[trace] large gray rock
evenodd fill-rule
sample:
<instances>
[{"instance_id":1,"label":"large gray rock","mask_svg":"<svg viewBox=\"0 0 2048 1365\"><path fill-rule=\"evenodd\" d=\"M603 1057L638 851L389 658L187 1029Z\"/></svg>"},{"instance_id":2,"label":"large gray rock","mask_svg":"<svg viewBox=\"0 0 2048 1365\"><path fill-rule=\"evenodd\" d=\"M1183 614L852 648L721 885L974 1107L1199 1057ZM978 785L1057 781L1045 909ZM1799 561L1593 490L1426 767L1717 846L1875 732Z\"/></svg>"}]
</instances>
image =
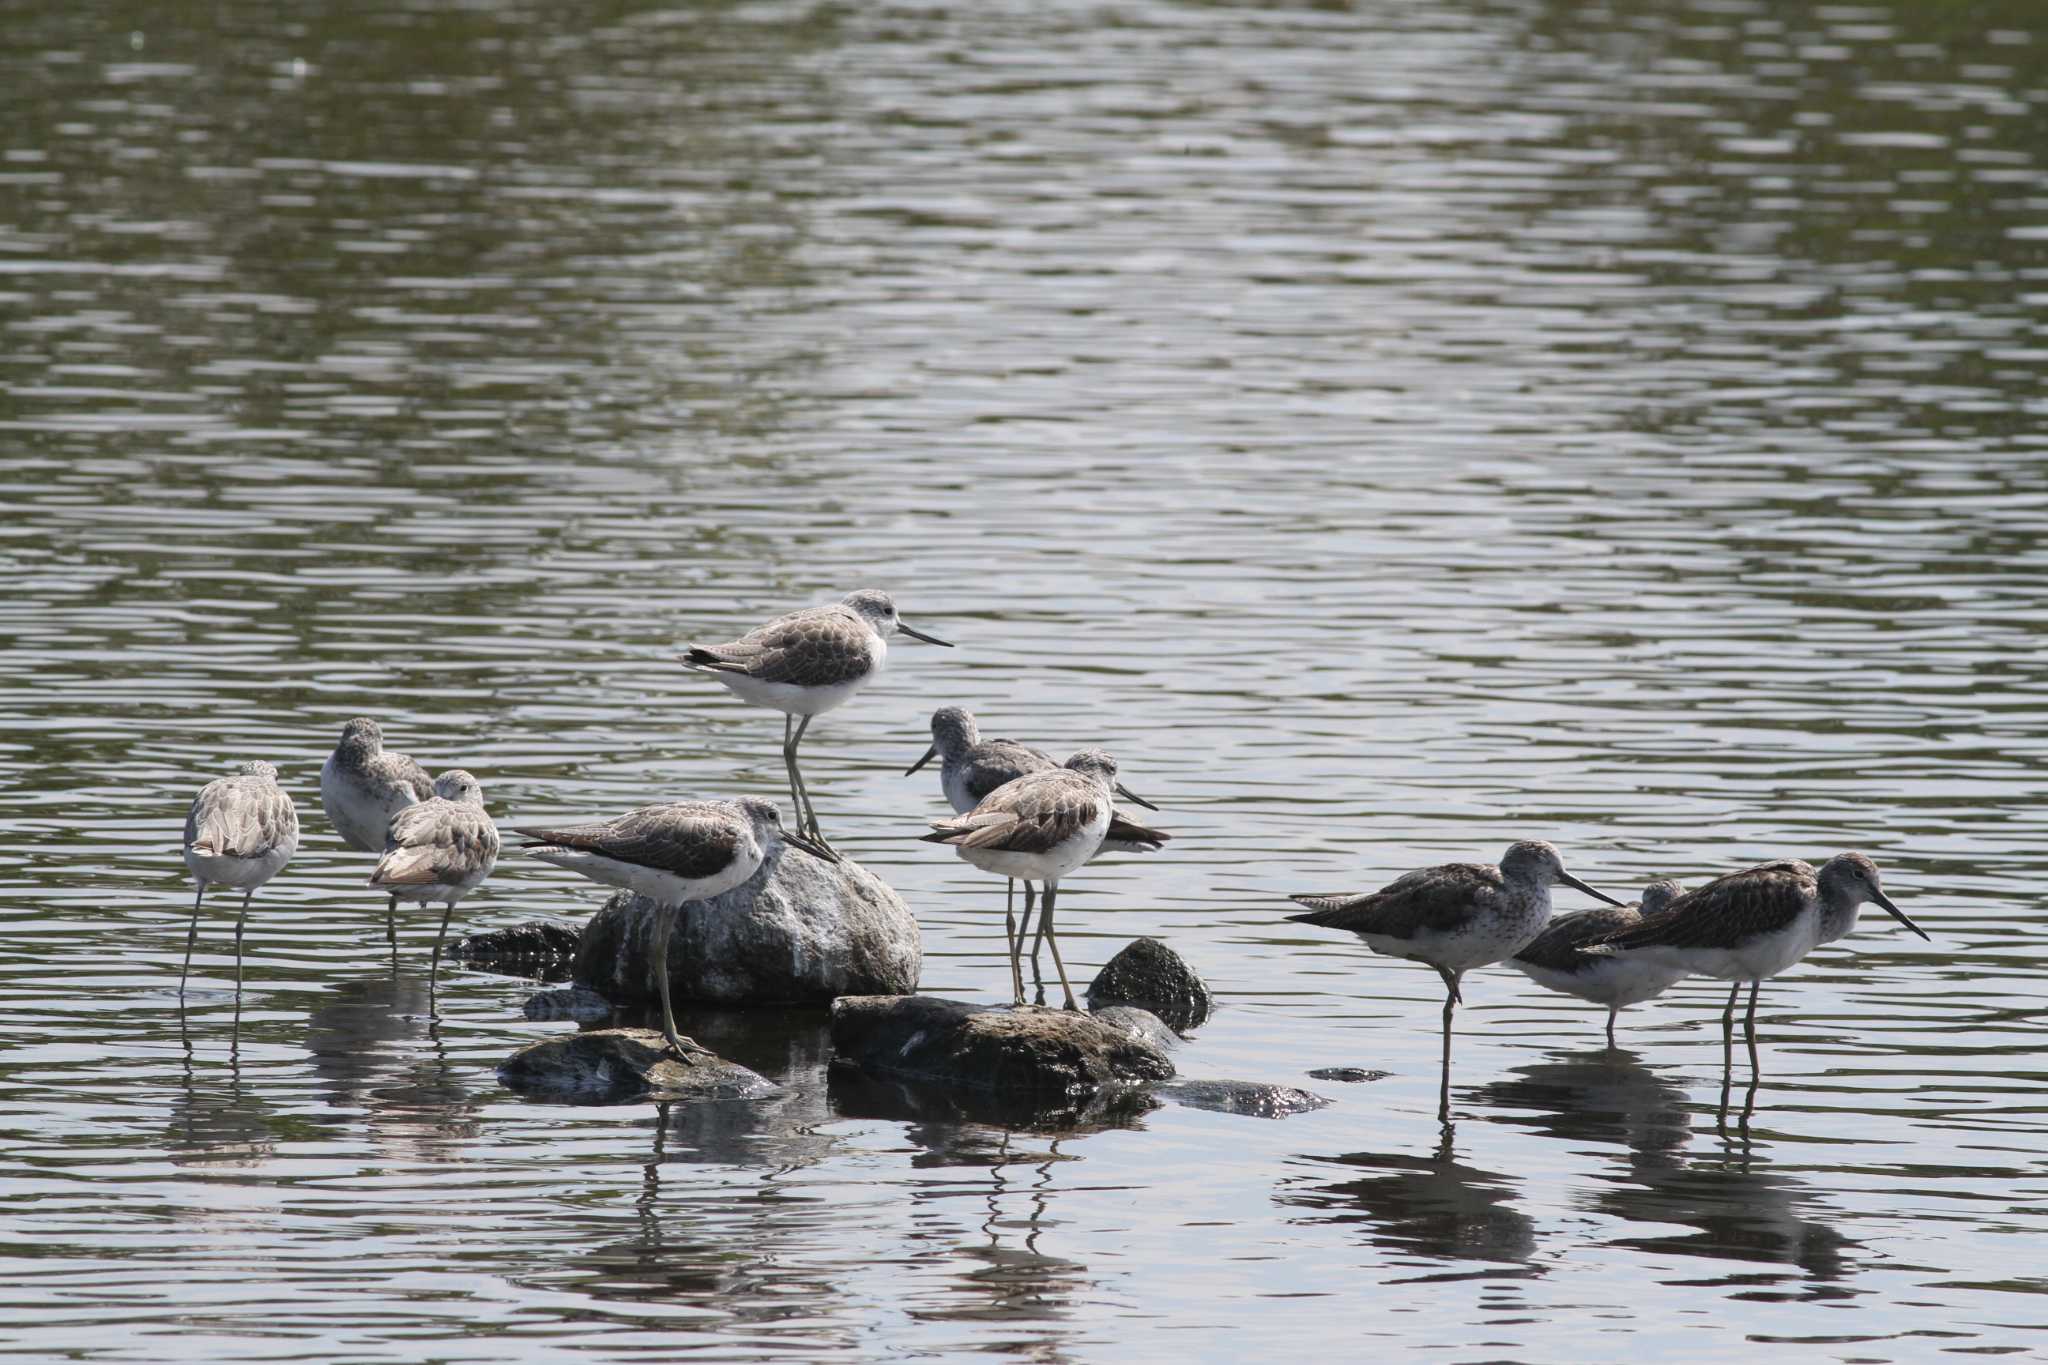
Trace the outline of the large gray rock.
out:
<instances>
[{"instance_id":1,"label":"large gray rock","mask_svg":"<svg viewBox=\"0 0 2048 1365\"><path fill-rule=\"evenodd\" d=\"M840 998L832 1007L831 1029L835 1058L874 1073L1019 1098L1065 1097L1117 1082L1164 1080L1175 1072L1163 1049L1086 1013L1038 1008L996 1009L933 997L896 995Z\"/></svg>"},{"instance_id":2,"label":"large gray rock","mask_svg":"<svg viewBox=\"0 0 2048 1365\"><path fill-rule=\"evenodd\" d=\"M668 968L674 999L730 1006L826 1003L842 995L899 994L915 991L921 967L921 938L915 918L888 884L856 864L777 854L748 882L714 899L685 906L671 936ZM623 891L615 894L582 931L572 978L620 1005L655 1001L658 987L649 964L655 905L644 898Z\"/></svg>"},{"instance_id":3,"label":"large gray rock","mask_svg":"<svg viewBox=\"0 0 2048 1365\"><path fill-rule=\"evenodd\" d=\"M1157 939L1138 938L1118 953L1103 967L1089 987L1087 997L1091 1010L1113 1005L1131 1005L1148 1011L1182 1034L1202 1024L1214 1010L1214 999L1209 987L1178 954Z\"/></svg>"},{"instance_id":4,"label":"large gray rock","mask_svg":"<svg viewBox=\"0 0 2048 1365\"><path fill-rule=\"evenodd\" d=\"M687 1063L668 1049L663 1035L656 1030L621 1028L569 1033L546 1038L519 1049L497 1069L501 1081L515 1091L574 1102L615 1103L642 1098L679 1099L751 1099L775 1093L777 1087L753 1071L702 1049L691 1051Z\"/></svg>"}]
</instances>

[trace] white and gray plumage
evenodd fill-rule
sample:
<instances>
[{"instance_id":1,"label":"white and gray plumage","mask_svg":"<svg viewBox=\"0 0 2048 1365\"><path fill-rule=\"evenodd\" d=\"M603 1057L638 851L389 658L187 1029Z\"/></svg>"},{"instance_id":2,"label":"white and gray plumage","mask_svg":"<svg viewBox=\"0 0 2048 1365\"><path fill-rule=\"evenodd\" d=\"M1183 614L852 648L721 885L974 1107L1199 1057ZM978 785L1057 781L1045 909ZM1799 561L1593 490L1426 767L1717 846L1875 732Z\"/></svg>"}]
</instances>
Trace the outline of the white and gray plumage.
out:
<instances>
[{"instance_id":1,"label":"white and gray plumage","mask_svg":"<svg viewBox=\"0 0 2048 1365\"><path fill-rule=\"evenodd\" d=\"M455 904L489 877L501 848L500 836L486 810L479 782L466 770L454 769L442 773L434 784L434 797L400 809L391 819L382 856L369 881L395 899L443 903L445 907L430 966L429 997L432 1001L443 943Z\"/></svg>"},{"instance_id":2,"label":"white and gray plumage","mask_svg":"<svg viewBox=\"0 0 2048 1365\"><path fill-rule=\"evenodd\" d=\"M776 805L760 798L664 803L640 808L610 820L564 826L515 828L529 854L600 883L644 895L668 913L657 914L652 955L667 1041L686 1062L697 1048L680 1037L672 1013L667 950L673 923L684 905L712 898L748 881L786 843L820 858L837 861L822 843L783 828Z\"/></svg>"},{"instance_id":3,"label":"white and gray plumage","mask_svg":"<svg viewBox=\"0 0 2048 1365\"><path fill-rule=\"evenodd\" d=\"M1818 871L1801 860L1774 861L1724 876L1678 898L1662 913L1610 935L1588 949L1734 982L1724 1014L1724 1055L1732 1053L1733 1014L1742 981L1751 982L1746 1028L1752 1067L1756 1066L1755 1011L1761 981L1781 974L1805 958L1818 945L1843 937L1855 927L1861 904L1873 901L1922 939L1929 937L1884 894L1876 865L1862 853L1847 852L1829 859Z\"/></svg>"},{"instance_id":4,"label":"white and gray plumage","mask_svg":"<svg viewBox=\"0 0 2048 1365\"><path fill-rule=\"evenodd\" d=\"M901 620L891 598L875 589L849 593L839 603L791 612L725 644L689 645L681 659L686 668L711 674L743 700L785 713L784 753L799 830L820 843L825 843L797 762L797 750L812 718L845 703L885 668L889 637L897 632L931 644L951 647L947 642L915 630Z\"/></svg>"},{"instance_id":5,"label":"white and gray plumage","mask_svg":"<svg viewBox=\"0 0 2048 1365\"><path fill-rule=\"evenodd\" d=\"M1591 946L1666 910L1684 891L1678 881L1657 880L1646 886L1639 902L1618 908L1604 907L1578 911L1554 918L1538 937L1508 961L1542 987L1608 1007L1606 1033L1612 1048L1618 1010L1657 996L1685 975L1685 969L1651 961L1639 955L1621 956L1587 950Z\"/></svg>"},{"instance_id":6,"label":"white and gray plumage","mask_svg":"<svg viewBox=\"0 0 2048 1365\"><path fill-rule=\"evenodd\" d=\"M1078 1007L1059 952L1053 921L1058 879L1086 863L1098 853L1112 821L1117 772L1115 760L1102 750L1086 750L1074 756L1064 768L1028 773L995 789L969 812L933 822L934 831L923 839L953 846L962 858L980 869L1027 882L1026 914L1031 913L1029 882L1043 883L1042 928L1050 944L1069 1010ZM1021 936L1012 944L1012 969L1017 1003L1021 1003Z\"/></svg>"},{"instance_id":7,"label":"white and gray plumage","mask_svg":"<svg viewBox=\"0 0 2048 1365\"><path fill-rule=\"evenodd\" d=\"M996 789L1030 773L1053 771L1063 766L1043 751L1005 738L981 739L974 716L963 708L952 706L937 709L931 718L932 746L904 773L908 777L939 757L942 792L957 814L967 814ZM1157 851L1172 836L1146 826L1113 807L1110 825L1096 856L1109 853ZM1013 966L1013 986L1018 1003L1023 999L1020 957L1022 937L1029 933L1033 896L1032 883L1025 881L1026 909L1021 927L1015 917L1013 905L1015 877L1006 879L1006 928ZM1153 811L1158 808L1117 782L1115 794ZM1045 936L1042 918L1032 950L1034 973Z\"/></svg>"},{"instance_id":8,"label":"white and gray plumage","mask_svg":"<svg viewBox=\"0 0 2048 1365\"><path fill-rule=\"evenodd\" d=\"M358 716L345 724L338 745L322 766L320 777L321 801L328 819L347 846L364 852L381 853L385 848L391 820L402 809L434 798L433 778L411 757L385 750L381 726L373 719ZM387 904L387 941L396 948L395 914L398 897L393 894Z\"/></svg>"},{"instance_id":9,"label":"white and gray plumage","mask_svg":"<svg viewBox=\"0 0 2048 1365\"><path fill-rule=\"evenodd\" d=\"M1291 899L1311 909L1289 919L1354 933L1377 953L1429 963L1443 979L1447 993L1443 1014L1443 1066L1439 1116L1448 1117L1451 1031L1454 1008L1461 1000L1461 978L1468 970L1508 959L1531 943L1551 920L1551 886L1565 884L1614 906L1621 903L1568 874L1555 847L1544 841L1520 841L1510 847L1498 866L1458 863L1435 866L1408 873L1376 892L1292 895Z\"/></svg>"},{"instance_id":10,"label":"white and gray plumage","mask_svg":"<svg viewBox=\"0 0 2048 1365\"><path fill-rule=\"evenodd\" d=\"M279 872L295 853L299 842L299 823L294 802L278 783L276 769L265 761L243 763L236 774L204 785L189 808L185 823L183 855L197 885L180 986L180 997L184 995L202 900L209 886L225 886L245 891L235 933L237 990L241 983L242 938L252 893Z\"/></svg>"}]
</instances>

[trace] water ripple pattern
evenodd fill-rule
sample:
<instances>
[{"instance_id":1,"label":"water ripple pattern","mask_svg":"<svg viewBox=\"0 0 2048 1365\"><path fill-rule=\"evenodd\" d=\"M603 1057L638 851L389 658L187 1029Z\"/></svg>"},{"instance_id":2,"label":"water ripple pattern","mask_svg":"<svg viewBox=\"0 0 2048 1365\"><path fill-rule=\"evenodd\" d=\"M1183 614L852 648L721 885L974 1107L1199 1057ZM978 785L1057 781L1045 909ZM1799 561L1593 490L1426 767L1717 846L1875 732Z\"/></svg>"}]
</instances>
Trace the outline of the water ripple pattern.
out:
<instances>
[{"instance_id":1,"label":"water ripple pattern","mask_svg":"<svg viewBox=\"0 0 2048 1365\"><path fill-rule=\"evenodd\" d=\"M2042 767L2048 760L2048 17L2031 4L1727 0L1362 0L1357 4L734 5L173 7L95 0L16 7L0 62L0 1356L91 1360L1098 1359L1427 1351L1464 1358L1722 1358L1766 1346L1869 1361L2048 1350ZM1059 753L1106 746L1176 839L1161 855L1105 860L1062 886L1062 942L1078 982L1137 933L1167 938L1216 985L1225 1007L1178 1056L1186 1072L1306 1085L1338 1102L1276 1123L1168 1105L1120 1126L1043 1133L877 1109L835 1082L817 1017L687 1017L684 1028L786 1085L761 1104L571 1109L523 1101L496 1083L497 1060L561 1026L521 1018L529 982L457 968L425 1002L433 913L406 914L394 963L367 871L318 813L317 768L348 716L377 714L399 750L479 774L499 822L603 815L656 799L786 792L775 720L675 666L676 648L869 585L958 649L894 649L890 675L809 732L805 774L834 841L897 885L924 926L927 990L994 1003L1008 991L997 887L913 836L944 806L930 771L905 779L939 704ZM1436 977L1285 922L1287 891L1358 886L1545 836L1603 890L1861 847L1933 944L1873 916L1766 993L1763 1084L1722 1093L1717 986L1694 982L1624 1015L1621 1052L1601 1051L1602 1013L1494 968L1467 980L1449 1131L1435 1124ZM225 902L205 920L189 1009L174 994L189 896L176 835L196 787L258 756L276 763L306 818L299 856L258 898L238 1012ZM458 916L468 928L588 914L599 896L571 875L510 855Z\"/></svg>"}]
</instances>

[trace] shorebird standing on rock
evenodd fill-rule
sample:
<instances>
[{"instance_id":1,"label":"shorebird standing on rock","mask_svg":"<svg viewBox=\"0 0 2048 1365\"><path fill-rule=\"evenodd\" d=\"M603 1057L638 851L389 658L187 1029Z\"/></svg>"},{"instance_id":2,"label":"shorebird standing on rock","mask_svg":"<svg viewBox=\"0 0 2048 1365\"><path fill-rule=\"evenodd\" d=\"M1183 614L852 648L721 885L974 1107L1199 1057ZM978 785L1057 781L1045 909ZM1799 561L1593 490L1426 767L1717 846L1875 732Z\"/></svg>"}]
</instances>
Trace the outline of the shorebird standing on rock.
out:
<instances>
[{"instance_id":1,"label":"shorebird standing on rock","mask_svg":"<svg viewBox=\"0 0 2048 1365\"><path fill-rule=\"evenodd\" d=\"M784 755L800 832L825 845L797 760L798 747L812 719L847 702L886 667L888 637L898 632L927 643L951 648L949 643L916 630L902 622L890 597L877 590L851 592L837 604L801 610L778 618L729 643L687 647L681 661L687 669L709 673L745 701L785 713Z\"/></svg>"},{"instance_id":2,"label":"shorebird standing on rock","mask_svg":"<svg viewBox=\"0 0 2048 1365\"><path fill-rule=\"evenodd\" d=\"M1615 1046L1616 1015L1621 1008L1653 998L1687 974L1683 968L1652 962L1641 955L1620 956L1588 948L1665 910L1684 892L1678 881L1659 880L1646 885L1640 902L1618 908L1590 908L1556 918L1534 940L1508 961L1540 986L1608 1007L1606 1035L1610 1049Z\"/></svg>"},{"instance_id":3,"label":"shorebird standing on rock","mask_svg":"<svg viewBox=\"0 0 2048 1365\"><path fill-rule=\"evenodd\" d=\"M930 722L934 742L917 762L905 771L908 777L939 757L942 792L957 814L967 814L998 788L1025 775L1057 770L1062 766L1043 751L1005 738L981 740L974 716L963 708L950 706L935 711ZM1171 835L1149 828L1113 809L1110 827L1097 853L1158 850ZM1033 889L1026 881L1026 912L1021 928L1014 914L1015 878L1006 878L1006 930L1013 963L1013 984L1019 1003L1023 996L1020 964L1022 937L1029 933ZM1149 810L1159 809L1118 782L1115 794ZM1043 917L1032 950L1034 972L1045 936Z\"/></svg>"},{"instance_id":4,"label":"shorebird standing on rock","mask_svg":"<svg viewBox=\"0 0 2048 1365\"><path fill-rule=\"evenodd\" d=\"M1556 847L1544 841L1521 841L1510 847L1498 867L1457 862L1409 872L1380 890L1366 893L1298 894L1289 898L1311 909L1289 919L1355 933L1376 953L1428 963L1439 973L1448 991L1443 1012L1443 1061L1439 1118L1449 1119L1449 1069L1453 1012L1461 997L1460 980L1468 970L1512 957L1537 937L1552 917L1551 887L1563 883L1616 907L1622 903L1578 880L1566 871Z\"/></svg>"},{"instance_id":5,"label":"shorebird standing on rock","mask_svg":"<svg viewBox=\"0 0 2048 1365\"><path fill-rule=\"evenodd\" d=\"M384 749L382 728L374 719L359 717L346 722L338 744L321 769L320 788L323 811L346 845L359 851L381 854L385 849L392 818L403 809L435 796L432 776L410 757ZM395 916L398 894L391 894L387 908L387 942L396 949Z\"/></svg>"},{"instance_id":6,"label":"shorebird standing on rock","mask_svg":"<svg viewBox=\"0 0 2048 1365\"><path fill-rule=\"evenodd\" d=\"M1743 981L1751 983L1745 1032L1753 1073L1757 1065L1755 1013L1761 981L1788 971L1819 945L1842 937L1855 928L1861 904L1873 901L1924 941L1929 936L1884 895L1875 863L1862 853L1848 852L1831 857L1818 871L1802 860L1775 861L1726 875L1676 899L1663 913L1611 935L1588 951L1649 960L1652 964L1734 982L1724 1014L1724 1064L1731 1064L1734 1006Z\"/></svg>"},{"instance_id":7,"label":"shorebird standing on rock","mask_svg":"<svg viewBox=\"0 0 2048 1365\"><path fill-rule=\"evenodd\" d=\"M252 894L286 865L299 845L299 824L294 802L278 783L276 769L266 761L243 763L236 775L207 783L192 802L185 823L183 857L198 884L180 980L180 998L184 997L202 900L210 885L243 889L244 898L235 931L237 992L242 980L242 940Z\"/></svg>"},{"instance_id":8,"label":"shorebird standing on rock","mask_svg":"<svg viewBox=\"0 0 2048 1365\"><path fill-rule=\"evenodd\" d=\"M783 842L833 863L839 859L823 842L782 828L778 807L762 798L743 798L733 801L681 802L641 807L611 820L559 827L517 827L527 853L605 885L621 888L649 898L657 905L651 960L661 1003L664 1036L682 1061L691 1062L691 1053L704 1051L680 1036L673 1017L667 949L672 928L685 905L710 899L747 882Z\"/></svg>"},{"instance_id":9,"label":"shorebird standing on rock","mask_svg":"<svg viewBox=\"0 0 2048 1365\"><path fill-rule=\"evenodd\" d=\"M501 848L500 836L486 810L479 782L466 770L452 769L435 779L433 798L401 809L391 819L383 855L369 880L371 885L387 891L395 903L400 897L426 904L441 901L445 906L430 965L429 1002L432 1007L443 943L455 904L490 874Z\"/></svg>"},{"instance_id":10,"label":"shorebird standing on rock","mask_svg":"<svg viewBox=\"0 0 2048 1365\"><path fill-rule=\"evenodd\" d=\"M1068 1009L1078 1009L1057 943L1053 920L1059 878L1087 863L1099 851L1110 828L1118 786L1116 761L1102 750L1086 750L1074 756L1067 766L1025 775L997 788L967 813L931 822L935 831L922 839L954 846L960 857L980 869L1026 882L1026 919L1031 914L1031 882L1043 883L1042 929L1050 943ZM1015 1004L1023 1004L1020 933L1012 943L1011 962Z\"/></svg>"}]
</instances>

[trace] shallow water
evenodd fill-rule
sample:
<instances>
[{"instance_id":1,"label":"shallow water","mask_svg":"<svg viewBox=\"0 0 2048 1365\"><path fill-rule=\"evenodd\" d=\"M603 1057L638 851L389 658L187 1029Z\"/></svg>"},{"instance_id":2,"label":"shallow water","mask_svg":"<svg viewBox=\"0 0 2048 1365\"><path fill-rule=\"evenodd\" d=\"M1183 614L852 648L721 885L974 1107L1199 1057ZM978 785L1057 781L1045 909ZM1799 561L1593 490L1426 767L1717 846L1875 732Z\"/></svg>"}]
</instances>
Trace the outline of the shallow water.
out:
<instances>
[{"instance_id":1,"label":"shallow water","mask_svg":"<svg viewBox=\"0 0 2048 1365\"><path fill-rule=\"evenodd\" d=\"M2031 4L1426 0L1257 10L1193 5L342 7L42 5L0 38L0 916L2 1352L101 1360L1023 1356L1044 1360L1398 1350L1463 1360L1735 1356L1767 1343L1855 1361L2048 1350L2040 765L2048 753L2048 438L2047 25ZM375 712L404 751L477 771L500 821L782 788L777 722L672 665L673 648L865 584L959 648L894 650L890 677L812 729L806 770L831 835L903 891L924 926L927 990L993 1002L1006 991L997 884L911 836L942 806L932 773L903 778L940 703L1059 751L1103 743L1177 836L1168 853L1095 866L1063 887L1063 944L1080 979L1137 933L1165 936L1213 982L1227 1006L1178 1056L1184 1073L1303 1084L1337 1103L1277 1122L1164 1106L1119 1128L1014 1132L903 1113L829 1077L817 1018L692 1017L698 1036L788 1086L760 1105L573 1109L521 1101L492 1072L515 1045L566 1028L520 1017L531 982L458 970L426 1018L427 913L410 916L395 967L364 874L317 813L316 768L346 716ZM1764 993L1763 1084L1722 1097L1717 986L1692 984L1625 1016L1621 1053L1600 1050L1599 1013L1494 969L1467 982L1448 1131L1435 1122L1437 978L1283 919L1287 891L1358 886L1543 835L1601 888L1862 847L1933 944L1875 917ZM301 854L258 902L238 1020L225 902L207 912L199 991L181 1019L174 989L190 893L174 848L191 791L252 756L277 762L306 819ZM589 912L600 897L567 874L509 858L461 916L471 928ZM1308 1078L1333 1065L1389 1072L1357 1085Z\"/></svg>"}]
</instances>

